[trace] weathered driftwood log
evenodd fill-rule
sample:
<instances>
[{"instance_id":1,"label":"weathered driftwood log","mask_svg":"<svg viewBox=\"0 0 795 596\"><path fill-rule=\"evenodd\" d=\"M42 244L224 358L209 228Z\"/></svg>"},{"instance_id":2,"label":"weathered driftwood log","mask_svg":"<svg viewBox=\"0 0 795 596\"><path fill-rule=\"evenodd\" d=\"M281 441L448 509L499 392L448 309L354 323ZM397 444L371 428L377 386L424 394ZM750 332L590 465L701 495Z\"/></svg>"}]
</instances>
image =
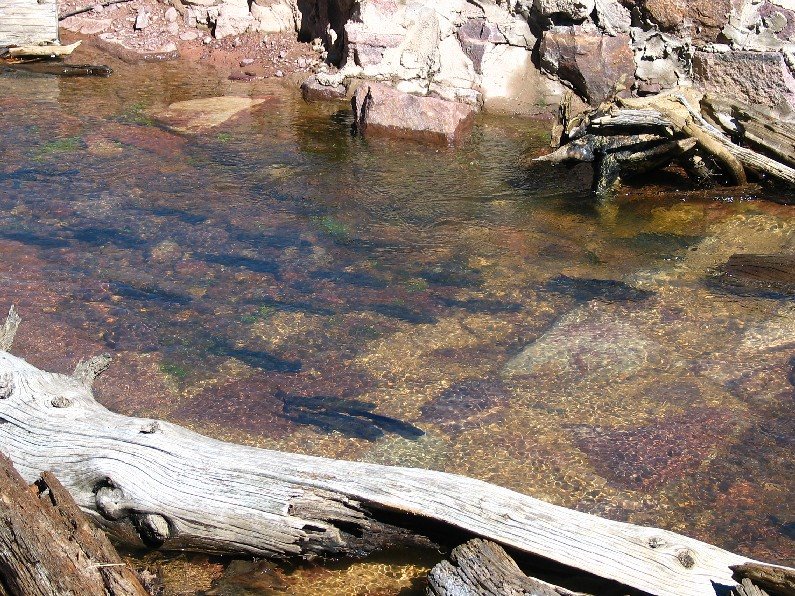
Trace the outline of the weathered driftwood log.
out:
<instances>
[{"instance_id":1,"label":"weathered driftwood log","mask_svg":"<svg viewBox=\"0 0 795 596\"><path fill-rule=\"evenodd\" d=\"M31 488L16 471L8 458L0 453L0 583L12 596L51 596L59 594L122 596L148 596L133 571L122 561L105 535L93 525L75 503L71 496L51 473L44 473Z\"/></svg>"},{"instance_id":2,"label":"weathered driftwood log","mask_svg":"<svg viewBox=\"0 0 795 596\"><path fill-rule=\"evenodd\" d=\"M746 104L730 98L706 94L701 103L702 111L729 134L738 136L751 147L775 159L791 166L795 166L795 123L783 120L772 110L763 106Z\"/></svg>"},{"instance_id":3,"label":"weathered driftwood log","mask_svg":"<svg viewBox=\"0 0 795 596\"><path fill-rule=\"evenodd\" d=\"M31 57L50 58L61 57L71 55L74 51L83 41L79 40L71 44L67 45L52 44L54 45L23 45L8 48L8 55L12 57Z\"/></svg>"},{"instance_id":4,"label":"weathered driftwood log","mask_svg":"<svg viewBox=\"0 0 795 596\"><path fill-rule=\"evenodd\" d=\"M739 581L747 579L769 592L771 596L795 596L795 570L791 569L757 563L747 563L731 567L733 568L735 580Z\"/></svg>"},{"instance_id":5,"label":"weathered driftwood log","mask_svg":"<svg viewBox=\"0 0 795 596\"><path fill-rule=\"evenodd\" d=\"M572 591L525 575L503 548L492 542L479 539L474 539L455 548L451 553L450 558L434 566L429 575L427 592L428 596L584 596L584 594Z\"/></svg>"},{"instance_id":6,"label":"weathered driftwood log","mask_svg":"<svg viewBox=\"0 0 795 596\"><path fill-rule=\"evenodd\" d=\"M556 506L488 483L448 473L327 459L253 448L214 440L167 422L128 417L110 412L94 400L85 365L78 366L78 377L45 372L6 352L0 352L2 395L0 401L0 442L24 478L35 479L42 468L53 471L92 518L125 542L175 549L239 552L268 556L356 553L365 539L395 525L440 524L451 532L477 536L651 593L665 595L715 595L715 585L735 586L729 566L750 562L747 558L673 532L612 521ZM0 347L9 348L19 320L13 313L0 333Z\"/></svg>"},{"instance_id":7,"label":"weathered driftwood log","mask_svg":"<svg viewBox=\"0 0 795 596\"><path fill-rule=\"evenodd\" d=\"M695 106L700 106L701 95L691 90L676 90L651 97L639 98L617 98L612 105L604 105L570 120L567 128L558 127L553 136L567 142L551 154L537 160L556 163L571 161L595 161L594 189L599 195L609 191L622 178L666 166L676 160L698 182L710 181L717 176L712 164L718 164L736 185L746 185L748 171L760 176L768 176L795 185L795 169L781 162L793 163L793 141L795 137L795 126L781 125L774 129L753 108L743 111L735 107L736 118L744 118L742 126L737 119L733 120L735 134L743 133L743 139L766 149L775 158L787 153L787 158L777 160L734 143L724 132L706 120ZM654 142L656 138L658 146L646 147L647 166L643 167L644 155L635 150L631 160L626 159L631 146ZM685 140L696 142L687 146L670 144Z\"/></svg>"}]
</instances>

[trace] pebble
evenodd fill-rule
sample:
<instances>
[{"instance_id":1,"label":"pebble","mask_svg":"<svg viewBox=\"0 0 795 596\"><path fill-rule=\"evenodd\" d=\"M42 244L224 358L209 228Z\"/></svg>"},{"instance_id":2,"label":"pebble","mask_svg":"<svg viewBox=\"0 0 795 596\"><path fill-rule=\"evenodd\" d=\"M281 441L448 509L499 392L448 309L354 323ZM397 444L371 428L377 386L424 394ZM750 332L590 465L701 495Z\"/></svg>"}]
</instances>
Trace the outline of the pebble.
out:
<instances>
[{"instance_id":1,"label":"pebble","mask_svg":"<svg viewBox=\"0 0 795 596\"><path fill-rule=\"evenodd\" d=\"M279 70L277 70L274 74L274 76L280 78L284 76L284 75L283 71Z\"/></svg>"},{"instance_id":2,"label":"pebble","mask_svg":"<svg viewBox=\"0 0 795 596\"><path fill-rule=\"evenodd\" d=\"M178 23L174 22L169 22L166 27L166 31L171 35L177 35L179 32L179 27Z\"/></svg>"},{"instance_id":3,"label":"pebble","mask_svg":"<svg viewBox=\"0 0 795 596\"><path fill-rule=\"evenodd\" d=\"M140 10L137 15L135 19L134 28L136 30L142 30L149 26L150 22L150 16L145 10Z\"/></svg>"},{"instance_id":4,"label":"pebble","mask_svg":"<svg viewBox=\"0 0 795 596\"><path fill-rule=\"evenodd\" d=\"M177 21L179 14L177 10L172 6L167 9L164 14L165 20L170 23L174 23Z\"/></svg>"},{"instance_id":5,"label":"pebble","mask_svg":"<svg viewBox=\"0 0 795 596\"><path fill-rule=\"evenodd\" d=\"M287 50L281 50L279 53L279 58L283 59L287 57L288 53Z\"/></svg>"},{"instance_id":6,"label":"pebble","mask_svg":"<svg viewBox=\"0 0 795 596\"><path fill-rule=\"evenodd\" d=\"M194 30L189 30L191 31L186 31L180 34L179 37L182 41L191 41L196 39L199 37L199 33Z\"/></svg>"},{"instance_id":7,"label":"pebble","mask_svg":"<svg viewBox=\"0 0 795 596\"><path fill-rule=\"evenodd\" d=\"M92 9L92 12L96 13L100 13L104 11L105 7L101 4L96 4L98 5L94 5Z\"/></svg>"},{"instance_id":8,"label":"pebble","mask_svg":"<svg viewBox=\"0 0 795 596\"><path fill-rule=\"evenodd\" d=\"M202 41L205 45L209 45L212 41L212 37L210 36L205 36Z\"/></svg>"},{"instance_id":9,"label":"pebble","mask_svg":"<svg viewBox=\"0 0 795 596\"><path fill-rule=\"evenodd\" d=\"M251 58L245 58L240 61L239 66L244 67L252 64L256 61L255 60Z\"/></svg>"},{"instance_id":10,"label":"pebble","mask_svg":"<svg viewBox=\"0 0 795 596\"><path fill-rule=\"evenodd\" d=\"M239 46L241 43L241 41L239 37L236 37L232 42L232 46L235 47Z\"/></svg>"}]
</instances>

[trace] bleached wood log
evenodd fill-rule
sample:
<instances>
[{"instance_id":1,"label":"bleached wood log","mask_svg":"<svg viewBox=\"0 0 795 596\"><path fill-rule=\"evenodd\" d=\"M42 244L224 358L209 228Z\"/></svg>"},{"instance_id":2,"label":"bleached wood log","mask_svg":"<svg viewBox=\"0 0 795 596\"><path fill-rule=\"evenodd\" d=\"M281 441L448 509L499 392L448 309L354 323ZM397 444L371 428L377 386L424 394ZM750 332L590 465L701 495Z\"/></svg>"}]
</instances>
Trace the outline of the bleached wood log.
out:
<instances>
[{"instance_id":1,"label":"bleached wood log","mask_svg":"<svg viewBox=\"0 0 795 596\"><path fill-rule=\"evenodd\" d=\"M7 352L0 352L0 368L6 389L0 403L0 442L23 477L34 480L40 470L51 470L69 490L79 505L120 540L165 548L245 553L262 556L337 554L355 551L358 540L384 527L379 515L416 524L425 519L569 566L657 595L715 595L714 585L735 586L729 566L751 561L747 558L672 532L612 521L557 506L485 482L448 473L321 458L235 445L208 438L167 422L123 416L109 411L98 403L85 379L42 371ZM0 344L9 345L8 335L0 334Z\"/></svg>"},{"instance_id":2,"label":"bleached wood log","mask_svg":"<svg viewBox=\"0 0 795 596\"><path fill-rule=\"evenodd\" d=\"M587 596L586 594L575 592L525 575L510 556L498 544L480 539L474 539L455 548L448 559L434 566L429 575L427 596Z\"/></svg>"},{"instance_id":3,"label":"bleached wood log","mask_svg":"<svg viewBox=\"0 0 795 596\"><path fill-rule=\"evenodd\" d=\"M753 148L767 153L782 163L795 167L795 123L782 120L773 110L757 105L751 105L729 98L707 94L702 101L702 106L707 112L725 131L739 136Z\"/></svg>"},{"instance_id":4,"label":"bleached wood log","mask_svg":"<svg viewBox=\"0 0 795 596\"><path fill-rule=\"evenodd\" d=\"M53 44L58 42L58 31L57 4L56 0L1 0L0 5L0 47L36 44Z\"/></svg>"},{"instance_id":5,"label":"bleached wood log","mask_svg":"<svg viewBox=\"0 0 795 596\"><path fill-rule=\"evenodd\" d=\"M83 41L79 40L71 44L67 45L24 45L12 47L8 49L8 54L13 57L28 57L49 58L62 57L71 55L74 51Z\"/></svg>"}]
</instances>

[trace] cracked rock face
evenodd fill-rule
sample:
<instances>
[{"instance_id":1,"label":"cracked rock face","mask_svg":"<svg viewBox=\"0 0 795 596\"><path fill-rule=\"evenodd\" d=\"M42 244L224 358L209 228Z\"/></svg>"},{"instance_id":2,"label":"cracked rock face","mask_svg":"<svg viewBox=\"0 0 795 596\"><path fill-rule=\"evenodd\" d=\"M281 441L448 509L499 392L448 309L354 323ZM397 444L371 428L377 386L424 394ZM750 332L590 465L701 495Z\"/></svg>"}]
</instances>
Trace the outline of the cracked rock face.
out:
<instances>
[{"instance_id":1,"label":"cracked rock face","mask_svg":"<svg viewBox=\"0 0 795 596\"><path fill-rule=\"evenodd\" d=\"M582 21L589 17L594 10L595 6L595 0L534 0L533 5L534 9L539 12L542 16L550 18L556 17L560 17L576 21Z\"/></svg>"}]
</instances>

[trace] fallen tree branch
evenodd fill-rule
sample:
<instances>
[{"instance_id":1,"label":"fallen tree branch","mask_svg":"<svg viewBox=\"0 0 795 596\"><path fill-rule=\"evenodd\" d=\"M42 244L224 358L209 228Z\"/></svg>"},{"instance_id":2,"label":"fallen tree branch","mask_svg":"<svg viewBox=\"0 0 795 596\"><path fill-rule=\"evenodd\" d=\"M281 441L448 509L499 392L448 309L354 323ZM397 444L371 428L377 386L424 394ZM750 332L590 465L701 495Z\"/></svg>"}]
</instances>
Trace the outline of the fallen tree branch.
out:
<instances>
[{"instance_id":1,"label":"fallen tree branch","mask_svg":"<svg viewBox=\"0 0 795 596\"><path fill-rule=\"evenodd\" d=\"M84 379L42 371L7 352L0 352L0 367L11 390L0 401L0 441L24 478L34 479L42 468L52 470L70 491L79 505L119 540L126 544L270 556L359 553L381 530L434 522L454 531L480 537L651 593L662 595L715 595L715 585L736 586L729 566L750 562L747 558L672 532L612 521L560 507L482 481L446 473L305 456L236 445L205 437L168 422L115 415L99 404Z\"/></svg>"}]
</instances>

